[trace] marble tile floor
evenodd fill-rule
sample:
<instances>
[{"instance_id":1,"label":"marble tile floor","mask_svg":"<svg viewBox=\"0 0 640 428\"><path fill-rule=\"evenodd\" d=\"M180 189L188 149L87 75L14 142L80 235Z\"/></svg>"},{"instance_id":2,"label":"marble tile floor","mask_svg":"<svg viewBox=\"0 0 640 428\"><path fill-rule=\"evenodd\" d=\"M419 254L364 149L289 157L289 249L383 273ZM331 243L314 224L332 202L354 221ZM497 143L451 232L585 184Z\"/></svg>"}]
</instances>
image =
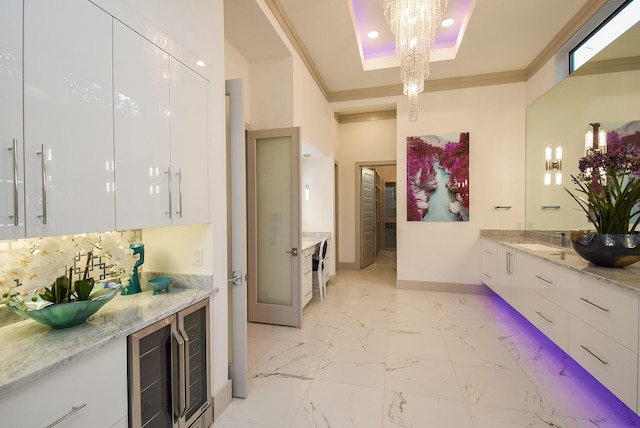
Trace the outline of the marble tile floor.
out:
<instances>
[{"instance_id":1,"label":"marble tile floor","mask_svg":"<svg viewBox=\"0 0 640 428\"><path fill-rule=\"evenodd\" d=\"M251 323L248 328L250 394L246 399L235 399L214 423L212 428L279 428L330 427L389 428L393 427L466 428L549 428L640 427L640 418L598 384L560 350L535 331L496 296L401 290L395 288L396 273L386 258L361 271L340 271L328 287L328 294L322 304L316 295L304 310L303 329Z\"/></svg>"}]
</instances>

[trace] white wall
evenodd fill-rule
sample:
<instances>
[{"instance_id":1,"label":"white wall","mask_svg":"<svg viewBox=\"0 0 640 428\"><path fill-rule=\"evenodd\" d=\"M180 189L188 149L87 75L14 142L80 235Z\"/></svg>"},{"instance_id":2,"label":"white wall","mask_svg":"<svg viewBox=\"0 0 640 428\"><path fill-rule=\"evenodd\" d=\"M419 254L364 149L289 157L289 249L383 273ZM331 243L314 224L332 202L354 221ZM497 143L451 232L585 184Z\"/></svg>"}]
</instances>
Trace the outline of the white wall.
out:
<instances>
[{"instance_id":1,"label":"white wall","mask_svg":"<svg viewBox=\"0 0 640 428\"><path fill-rule=\"evenodd\" d=\"M339 251L340 263L355 263L359 240L358 233L354 228L356 211L356 179L355 162L364 162L397 159L398 213L397 237L398 281L409 281L464 284L480 284L480 251L478 238L480 229L522 229L524 225L525 83L512 84L427 93L421 94L419 120L413 124L408 121L406 97L395 97L398 107L398 119L394 120L339 124L336 153L340 174L340 244ZM451 223L406 222L406 137L450 132L470 132L470 221ZM511 206L511 210L495 210L495 205ZM382 99L368 101L381 103Z\"/></svg>"},{"instance_id":2,"label":"white wall","mask_svg":"<svg viewBox=\"0 0 640 428\"><path fill-rule=\"evenodd\" d=\"M250 100L248 105L251 119L251 129L268 129L288 127L294 126L293 116L293 70L291 57L279 57L250 62L250 79L249 83L250 93Z\"/></svg>"},{"instance_id":3,"label":"white wall","mask_svg":"<svg viewBox=\"0 0 640 428\"><path fill-rule=\"evenodd\" d=\"M406 99L402 98L399 103L397 124L398 194L398 281L413 281L443 283L480 284L481 254L478 236L480 229L523 229L524 216L525 90L525 83L518 83L421 94L419 104L419 120L413 124L408 121ZM406 137L452 132L470 132L470 222L406 222ZM511 206L511 210L495 210L496 205Z\"/></svg>"},{"instance_id":4,"label":"white wall","mask_svg":"<svg viewBox=\"0 0 640 428\"><path fill-rule=\"evenodd\" d=\"M248 106L250 102L250 87L248 83L250 80L250 63L229 43L225 39L225 79L229 80L236 79L241 79L243 83L242 87L243 105ZM244 123L251 123L250 112L249 108L244 108Z\"/></svg>"},{"instance_id":5,"label":"white wall","mask_svg":"<svg viewBox=\"0 0 640 428\"><path fill-rule=\"evenodd\" d=\"M336 156L339 168L339 262L348 265L354 264L357 260L356 253L359 249L359 233L356 227L356 213L359 202L356 195L356 188L359 177L359 172L355 164L359 162L391 161L396 159L396 149L397 135L395 119L366 122L346 123L337 126L337 139Z\"/></svg>"}]
</instances>

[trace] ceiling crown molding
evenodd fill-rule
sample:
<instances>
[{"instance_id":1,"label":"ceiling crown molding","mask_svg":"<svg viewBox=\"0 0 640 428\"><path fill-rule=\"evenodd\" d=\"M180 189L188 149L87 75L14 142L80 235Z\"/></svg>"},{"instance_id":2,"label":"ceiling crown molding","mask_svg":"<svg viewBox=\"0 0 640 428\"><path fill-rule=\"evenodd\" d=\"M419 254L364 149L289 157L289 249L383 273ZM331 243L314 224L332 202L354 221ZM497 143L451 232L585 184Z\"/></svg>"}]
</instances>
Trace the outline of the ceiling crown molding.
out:
<instances>
[{"instance_id":1,"label":"ceiling crown molding","mask_svg":"<svg viewBox=\"0 0 640 428\"><path fill-rule=\"evenodd\" d=\"M608 0L589 0L556 36L545 47L524 70L518 70L503 72L443 79L429 80L424 92L431 92L519 82L526 81L530 78L567 43L574 34L601 8L606 4ZM264 0L313 78L325 98L328 102L351 101L361 99L378 98L403 95L402 84L331 92L322 78L316 66L294 28L279 0Z\"/></svg>"},{"instance_id":2,"label":"ceiling crown molding","mask_svg":"<svg viewBox=\"0 0 640 428\"><path fill-rule=\"evenodd\" d=\"M294 28L290 20L286 14L279 0L265 0L265 2L280 25L303 62L327 101L329 97L329 90L307 50Z\"/></svg>"}]
</instances>

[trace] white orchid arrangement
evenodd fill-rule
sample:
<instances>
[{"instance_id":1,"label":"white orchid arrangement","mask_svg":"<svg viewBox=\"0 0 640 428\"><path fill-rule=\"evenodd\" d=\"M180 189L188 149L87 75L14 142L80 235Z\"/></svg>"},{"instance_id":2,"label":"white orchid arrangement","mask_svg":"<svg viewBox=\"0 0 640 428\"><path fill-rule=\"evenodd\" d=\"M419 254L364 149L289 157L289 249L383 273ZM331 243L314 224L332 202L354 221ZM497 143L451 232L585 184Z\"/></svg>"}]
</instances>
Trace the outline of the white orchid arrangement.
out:
<instances>
[{"instance_id":1,"label":"white orchid arrangement","mask_svg":"<svg viewBox=\"0 0 640 428\"><path fill-rule=\"evenodd\" d=\"M24 242L10 252L7 263L0 271L0 292L3 303L13 296L20 298L37 298L36 295L53 304L73 301L94 299L108 290L101 290L92 293L96 280L88 275L92 259L100 257L115 282L126 285L132 274L135 262L133 252L118 232L107 232L67 236L45 237ZM82 256L86 258L84 272L74 280L73 275L75 261L81 260Z\"/></svg>"}]
</instances>

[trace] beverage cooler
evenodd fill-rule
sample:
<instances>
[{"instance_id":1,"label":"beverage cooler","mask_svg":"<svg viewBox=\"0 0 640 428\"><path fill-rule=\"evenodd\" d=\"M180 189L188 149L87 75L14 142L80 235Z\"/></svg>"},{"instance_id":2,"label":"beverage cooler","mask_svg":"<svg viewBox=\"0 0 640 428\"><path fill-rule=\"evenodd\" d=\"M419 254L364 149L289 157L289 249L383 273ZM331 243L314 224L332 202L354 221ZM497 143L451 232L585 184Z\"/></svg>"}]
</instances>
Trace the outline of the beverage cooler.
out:
<instances>
[{"instance_id":1,"label":"beverage cooler","mask_svg":"<svg viewBox=\"0 0 640 428\"><path fill-rule=\"evenodd\" d=\"M208 428L213 422L210 387L209 299L207 299L155 323L129 336L128 341L129 417L129 428Z\"/></svg>"}]
</instances>

